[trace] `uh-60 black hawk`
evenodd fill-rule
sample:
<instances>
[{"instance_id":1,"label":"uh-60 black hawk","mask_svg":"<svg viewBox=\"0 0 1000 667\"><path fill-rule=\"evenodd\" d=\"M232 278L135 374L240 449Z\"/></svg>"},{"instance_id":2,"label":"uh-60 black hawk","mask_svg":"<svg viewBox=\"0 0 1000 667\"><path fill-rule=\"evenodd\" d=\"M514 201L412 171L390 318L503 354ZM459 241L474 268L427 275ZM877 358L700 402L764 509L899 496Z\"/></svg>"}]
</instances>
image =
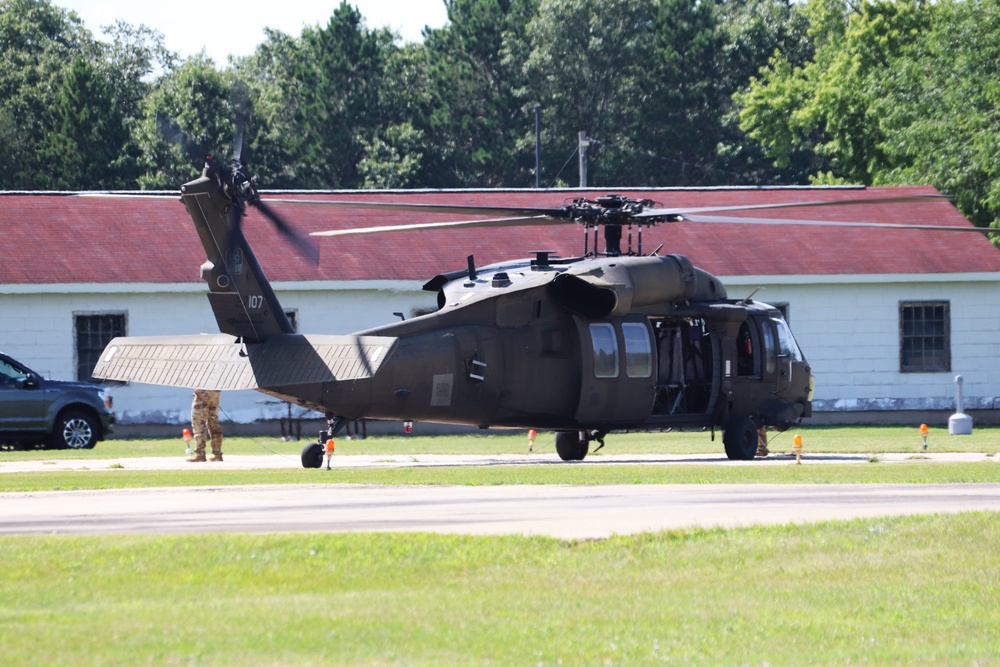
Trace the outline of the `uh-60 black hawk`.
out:
<instances>
[{"instance_id":1,"label":"uh-60 black hawk","mask_svg":"<svg viewBox=\"0 0 1000 667\"><path fill-rule=\"evenodd\" d=\"M713 221L774 224L775 220L723 216L735 209L816 206L819 202L743 207L676 209L614 195L570 201L553 208L454 206L263 199L239 157L226 164L209 158L201 177L182 186L180 195L208 256L200 270L221 334L115 338L106 348L93 375L112 380L223 390L251 389L326 414L329 430L301 452L304 467L321 466L324 437L333 437L349 419L367 418L554 430L557 454L564 460L580 460L612 430L693 427L720 428L728 458L748 460L756 456L759 428L785 429L810 414L814 383L810 367L779 310L748 297L733 300L716 277L696 267L685 256L642 251L642 227L682 221ZM468 221L341 230L320 236L416 229L569 223L584 227L584 254L560 259L551 251L532 251L534 257L478 267L470 255L467 267L433 277L424 288L438 293L437 311L348 335L295 334L241 229L247 206L257 207L306 256L317 259L314 241L294 231L270 205L319 204L335 206L478 216ZM804 220L795 224L869 225ZM632 244L633 226L639 232L635 249Z\"/></svg>"}]
</instances>

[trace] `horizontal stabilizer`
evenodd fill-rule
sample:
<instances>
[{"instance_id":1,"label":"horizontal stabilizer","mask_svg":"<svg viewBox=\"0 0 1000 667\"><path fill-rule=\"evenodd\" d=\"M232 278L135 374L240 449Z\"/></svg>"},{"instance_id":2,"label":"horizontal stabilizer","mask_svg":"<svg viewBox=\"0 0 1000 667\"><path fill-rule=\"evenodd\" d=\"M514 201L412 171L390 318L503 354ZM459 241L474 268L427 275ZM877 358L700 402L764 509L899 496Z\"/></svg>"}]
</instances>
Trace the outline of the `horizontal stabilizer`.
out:
<instances>
[{"instance_id":1,"label":"horizontal stabilizer","mask_svg":"<svg viewBox=\"0 0 1000 667\"><path fill-rule=\"evenodd\" d=\"M389 337L280 334L269 337L266 342L245 344L228 334L115 338L108 344L94 370L94 377L110 380L192 388L227 390L254 389L371 378L395 346L397 339Z\"/></svg>"}]
</instances>

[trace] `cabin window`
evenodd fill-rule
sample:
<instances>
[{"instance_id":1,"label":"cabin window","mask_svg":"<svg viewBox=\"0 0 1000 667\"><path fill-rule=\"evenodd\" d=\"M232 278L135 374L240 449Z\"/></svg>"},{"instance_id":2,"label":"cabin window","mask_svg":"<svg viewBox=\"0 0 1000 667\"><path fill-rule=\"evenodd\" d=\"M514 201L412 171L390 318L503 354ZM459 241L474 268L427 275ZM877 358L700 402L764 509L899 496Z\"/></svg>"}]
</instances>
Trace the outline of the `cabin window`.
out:
<instances>
[{"instance_id":1,"label":"cabin window","mask_svg":"<svg viewBox=\"0 0 1000 667\"><path fill-rule=\"evenodd\" d=\"M631 378L646 378L652 376L652 356L651 345L648 330L644 323L622 323L625 348L626 370L627 376Z\"/></svg>"},{"instance_id":2,"label":"cabin window","mask_svg":"<svg viewBox=\"0 0 1000 667\"><path fill-rule=\"evenodd\" d=\"M590 329L594 353L594 372L596 378L616 378L619 374L617 341L614 328L610 323L596 323L590 325Z\"/></svg>"},{"instance_id":3,"label":"cabin window","mask_svg":"<svg viewBox=\"0 0 1000 667\"><path fill-rule=\"evenodd\" d=\"M951 371L950 360L950 304L946 301L938 302L899 302L900 355L900 372L947 372Z\"/></svg>"},{"instance_id":4,"label":"cabin window","mask_svg":"<svg viewBox=\"0 0 1000 667\"><path fill-rule=\"evenodd\" d=\"M122 313L110 314L74 314L74 329L76 345L77 368L76 377L78 381L89 382L101 382L92 377L92 373L105 347L113 338L126 335L126 315Z\"/></svg>"}]
</instances>

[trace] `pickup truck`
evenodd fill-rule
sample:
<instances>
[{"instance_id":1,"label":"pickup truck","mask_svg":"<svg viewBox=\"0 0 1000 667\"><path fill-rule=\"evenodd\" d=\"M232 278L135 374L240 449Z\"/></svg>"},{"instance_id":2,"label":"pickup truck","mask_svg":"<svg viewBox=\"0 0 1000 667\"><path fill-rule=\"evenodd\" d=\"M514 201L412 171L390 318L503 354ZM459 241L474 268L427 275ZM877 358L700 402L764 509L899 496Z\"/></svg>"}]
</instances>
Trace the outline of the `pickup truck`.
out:
<instances>
[{"instance_id":1,"label":"pickup truck","mask_svg":"<svg viewBox=\"0 0 1000 667\"><path fill-rule=\"evenodd\" d=\"M98 385L80 382L71 382L46 379L6 354L0 353L0 445L7 447L20 447L41 445L55 448L90 449L114 431L116 419L112 409L112 398L109 388Z\"/></svg>"}]
</instances>

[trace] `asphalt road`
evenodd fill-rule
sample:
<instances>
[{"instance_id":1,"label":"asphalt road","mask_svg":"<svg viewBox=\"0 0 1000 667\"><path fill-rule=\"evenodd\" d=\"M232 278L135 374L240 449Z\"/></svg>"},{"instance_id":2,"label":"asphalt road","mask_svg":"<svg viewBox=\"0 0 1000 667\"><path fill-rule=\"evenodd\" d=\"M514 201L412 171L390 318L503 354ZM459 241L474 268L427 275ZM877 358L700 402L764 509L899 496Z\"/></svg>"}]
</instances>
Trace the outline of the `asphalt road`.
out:
<instances>
[{"instance_id":1,"label":"asphalt road","mask_svg":"<svg viewBox=\"0 0 1000 667\"><path fill-rule=\"evenodd\" d=\"M976 510L1000 511L1000 484L940 485L735 485L491 486L365 486L330 484L269 486L156 488L83 491L0 493L0 534L83 534L348 531L417 531L470 534L533 534L567 538L592 538L684 527L743 526L913 514L952 513ZM302 472L307 475L336 474L322 470ZM242 465L228 457L222 467ZM130 467L142 467L138 460L126 459ZM393 465L386 461L372 461L370 465Z\"/></svg>"}]
</instances>

